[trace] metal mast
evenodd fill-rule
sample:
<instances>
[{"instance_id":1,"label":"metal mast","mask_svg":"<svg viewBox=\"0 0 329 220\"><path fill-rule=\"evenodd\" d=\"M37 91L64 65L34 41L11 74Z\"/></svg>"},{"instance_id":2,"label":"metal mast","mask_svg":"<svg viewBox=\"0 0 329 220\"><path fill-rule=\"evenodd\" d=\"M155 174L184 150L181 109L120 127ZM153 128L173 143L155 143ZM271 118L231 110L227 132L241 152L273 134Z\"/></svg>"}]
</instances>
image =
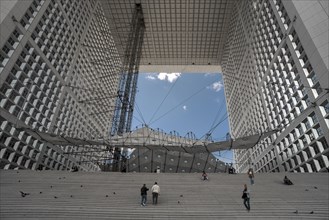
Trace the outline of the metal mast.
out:
<instances>
[{"instance_id":1,"label":"metal mast","mask_svg":"<svg viewBox=\"0 0 329 220\"><path fill-rule=\"evenodd\" d=\"M119 83L119 87L117 97L110 135L123 134L121 133L129 132L131 128L133 113L138 77L139 65L142 51L142 47L145 27L144 19L141 4L135 4L135 6L131 22L129 34L128 39L126 43L126 48L125 53L123 59L123 64L121 76ZM113 162L112 171L118 171L120 170L124 172L126 171L127 149L122 149L122 152L120 148L116 147L113 152Z\"/></svg>"},{"instance_id":2,"label":"metal mast","mask_svg":"<svg viewBox=\"0 0 329 220\"><path fill-rule=\"evenodd\" d=\"M119 84L118 97L116 101L116 106L112 122L112 125L110 135L121 134L125 132L129 132L131 128L135 98L138 78L139 65L142 51L142 47L145 27L144 19L141 4L136 4L135 7L131 23L130 30L123 61L123 66L120 80Z\"/></svg>"}]
</instances>

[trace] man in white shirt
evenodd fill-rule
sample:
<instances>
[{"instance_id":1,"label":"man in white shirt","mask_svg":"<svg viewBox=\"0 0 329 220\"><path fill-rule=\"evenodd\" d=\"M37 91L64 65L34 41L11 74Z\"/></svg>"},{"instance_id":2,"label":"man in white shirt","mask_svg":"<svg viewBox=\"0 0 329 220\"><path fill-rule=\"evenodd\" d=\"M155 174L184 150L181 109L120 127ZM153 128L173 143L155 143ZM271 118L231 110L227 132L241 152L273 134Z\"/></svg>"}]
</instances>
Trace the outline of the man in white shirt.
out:
<instances>
[{"instance_id":1,"label":"man in white shirt","mask_svg":"<svg viewBox=\"0 0 329 220\"><path fill-rule=\"evenodd\" d=\"M156 183L152 186L151 190L152 194L152 201L155 206L157 204L158 196L160 193L160 188L157 184L157 182L154 182Z\"/></svg>"}]
</instances>

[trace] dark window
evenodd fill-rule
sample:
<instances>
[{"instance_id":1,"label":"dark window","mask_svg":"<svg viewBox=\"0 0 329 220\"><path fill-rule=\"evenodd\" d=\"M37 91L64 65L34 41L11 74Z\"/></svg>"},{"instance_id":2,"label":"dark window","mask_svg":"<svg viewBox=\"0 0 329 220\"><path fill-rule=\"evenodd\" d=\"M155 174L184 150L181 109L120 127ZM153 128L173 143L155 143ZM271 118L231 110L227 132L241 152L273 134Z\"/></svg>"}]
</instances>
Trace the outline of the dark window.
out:
<instances>
[{"instance_id":1,"label":"dark window","mask_svg":"<svg viewBox=\"0 0 329 220\"><path fill-rule=\"evenodd\" d=\"M3 52L8 55L8 54L10 51L9 47L5 45L2 49Z\"/></svg>"}]
</instances>

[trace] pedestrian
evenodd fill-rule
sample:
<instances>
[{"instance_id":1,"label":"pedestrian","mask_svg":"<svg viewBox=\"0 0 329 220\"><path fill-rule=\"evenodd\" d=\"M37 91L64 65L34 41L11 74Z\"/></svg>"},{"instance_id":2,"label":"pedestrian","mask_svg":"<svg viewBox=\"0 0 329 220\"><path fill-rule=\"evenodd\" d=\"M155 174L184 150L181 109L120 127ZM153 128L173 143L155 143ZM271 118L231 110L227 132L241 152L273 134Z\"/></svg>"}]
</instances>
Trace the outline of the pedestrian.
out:
<instances>
[{"instance_id":1,"label":"pedestrian","mask_svg":"<svg viewBox=\"0 0 329 220\"><path fill-rule=\"evenodd\" d=\"M146 186L146 184L143 184L143 187L141 189L141 206L146 206L147 198L147 191L149 190Z\"/></svg>"},{"instance_id":2,"label":"pedestrian","mask_svg":"<svg viewBox=\"0 0 329 220\"><path fill-rule=\"evenodd\" d=\"M244 184L244 188L242 196L242 199L245 201L243 202L245 206L249 213L250 209L250 194L247 188L247 186L248 185Z\"/></svg>"},{"instance_id":3,"label":"pedestrian","mask_svg":"<svg viewBox=\"0 0 329 220\"><path fill-rule=\"evenodd\" d=\"M208 176L205 171L203 171L201 179L204 180L208 180Z\"/></svg>"},{"instance_id":4,"label":"pedestrian","mask_svg":"<svg viewBox=\"0 0 329 220\"><path fill-rule=\"evenodd\" d=\"M231 165L229 168L229 174L235 174L235 170Z\"/></svg>"},{"instance_id":5,"label":"pedestrian","mask_svg":"<svg viewBox=\"0 0 329 220\"><path fill-rule=\"evenodd\" d=\"M158 200L158 197L160 193L160 188L157 184L157 182L154 182L156 183L152 186L151 190L152 194L152 201L153 205L156 205Z\"/></svg>"},{"instance_id":6,"label":"pedestrian","mask_svg":"<svg viewBox=\"0 0 329 220\"><path fill-rule=\"evenodd\" d=\"M79 170L77 166L73 166L70 171L71 172L78 172Z\"/></svg>"},{"instance_id":7,"label":"pedestrian","mask_svg":"<svg viewBox=\"0 0 329 220\"><path fill-rule=\"evenodd\" d=\"M248 173L248 174L250 181L251 185L255 184L254 183L254 173L252 168L249 168Z\"/></svg>"}]
</instances>

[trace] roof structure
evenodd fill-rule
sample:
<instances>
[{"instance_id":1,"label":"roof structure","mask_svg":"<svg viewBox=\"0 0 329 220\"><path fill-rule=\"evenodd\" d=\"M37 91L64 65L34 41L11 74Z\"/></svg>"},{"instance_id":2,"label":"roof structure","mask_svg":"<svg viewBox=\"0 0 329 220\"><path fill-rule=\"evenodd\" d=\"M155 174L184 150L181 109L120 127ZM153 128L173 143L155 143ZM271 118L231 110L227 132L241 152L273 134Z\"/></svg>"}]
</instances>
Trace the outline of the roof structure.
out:
<instances>
[{"instance_id":1,"label":"roof structure","mask_svg":"<svg viewBox=\"0 0 329 220\"><path fill-rule=\"evenodd\" d=\"M142 58L140 62L140 71L159 71L163 70L167 72L177 71L184 72L204 72L219 71L223 49L227 35L227 31L234 2L231 0L178 0L163 1L161 0L103 0L101 3L112 33L113 37L118 49L119 53L123 56L130 29L130 25L135 5L140 3L143 11L145 24L145 30L142 53Z\"/></svg>"},{"instance_id":2,"label":"roof structure","mask_svg":"<svg viewBox=\"0 0 329 220\"><path fill-rule=\"evenodd\" d=\"M83 139L43 132L25 127L20 127L21 130L25 130L44 141L52 144L64 146L69 145L81 146L90 145L101 145L115 147L140 148L152 150L159 150L174 151L193 154L198 153L209 153L223 150L238 149L247 149L253 147L261 140L276 132L275 130L263 133L264 134L258 134L220 142L215 142L202 139L194 139L170 134L147 127L143 127L130 132L112 136L109 138L103 138Z\"/></svg>"}]
</instances>

